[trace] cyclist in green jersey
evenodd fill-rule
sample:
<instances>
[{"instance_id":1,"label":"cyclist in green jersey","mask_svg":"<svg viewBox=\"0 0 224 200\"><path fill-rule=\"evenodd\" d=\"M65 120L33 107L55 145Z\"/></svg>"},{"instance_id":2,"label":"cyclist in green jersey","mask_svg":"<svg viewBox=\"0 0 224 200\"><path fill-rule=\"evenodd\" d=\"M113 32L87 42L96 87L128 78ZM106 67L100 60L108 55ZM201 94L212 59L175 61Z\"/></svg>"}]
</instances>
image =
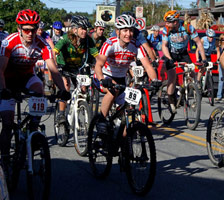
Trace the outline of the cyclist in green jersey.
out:
<instances>
[{"instance_id":1,"label":"cyclist in green jersey","mask_svg":"<svg viewBox=\"0 0 224 200\"><path fill-rule=\"evenodd\" d=\"M72 28L73 29L69 30L67 34L63 35L62 39L59 40L55 46L54 51L55 55L57 55L56 61L59 68L63 71L67 71L77 73L79 68L80 68L87 59L89 54L93 56L95 59L98 55L98 51L91 37L87 35L87 30L91 25L88 20L88 18L81 16L73 16L71 20L71 24ZM60 122L65 121L65 113L66 103L61 101L59 104L59 112L58 121ZM67 77L63 77L65 87L67 91L69 91L71 86L71 83L69 78ZM76 80L71 80L74 84ZM84 89L83 87L83 91L84 93Z\"/></svg>"}]
</instances>

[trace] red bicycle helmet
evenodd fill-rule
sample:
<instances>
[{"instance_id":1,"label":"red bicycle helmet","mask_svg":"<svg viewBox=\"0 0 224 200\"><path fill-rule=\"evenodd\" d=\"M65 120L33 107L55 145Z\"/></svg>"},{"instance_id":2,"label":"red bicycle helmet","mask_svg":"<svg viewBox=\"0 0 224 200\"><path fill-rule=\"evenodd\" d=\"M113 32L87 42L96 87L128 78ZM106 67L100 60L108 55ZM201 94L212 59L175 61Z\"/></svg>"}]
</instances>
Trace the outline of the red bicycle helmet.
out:
<instances>
[{"instance_id":1,"label":"red bicycle helmet","mask_svg":"<svg viewBox=\"0 0 224 200\"><path fill-rule=\"evenodd\" d=\"M19 12L16 18L16 22L20 25L24 25L28 24L32 25L36 25L40 22L40 18L39 14L35 11L28 9L24 10L23 10Z\"/></svg>"}]
</instances>

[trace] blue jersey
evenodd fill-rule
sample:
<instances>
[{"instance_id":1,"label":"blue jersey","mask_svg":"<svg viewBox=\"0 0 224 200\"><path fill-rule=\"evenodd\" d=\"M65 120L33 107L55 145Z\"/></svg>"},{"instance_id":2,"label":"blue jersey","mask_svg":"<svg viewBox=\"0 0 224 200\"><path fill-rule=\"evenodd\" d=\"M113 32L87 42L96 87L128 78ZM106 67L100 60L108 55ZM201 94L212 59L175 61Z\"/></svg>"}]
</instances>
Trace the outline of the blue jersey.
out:
<instances>
[{"instance_id":1,"label":"blue jersey","mask_svg":"<svg viewBox=\"0 0 224 200\"><path fill-rule=\"evenodd\" d=\"M210 41L209 43L208 38L209 37L205 36L203 38L202 36L203 42L203 46L205 51L205 55L208 56L210 56L213 50L214 51L216 48L216 44L215 46L216 41L214 37L211 43Z\"/></svg>"},{"instance_id":2,"label":"blue jersey","mask_svg":"<svg viewBox=\"0 0 224 200\"><path fill-rule=\"evenodd\" d=\"M154 34L153 33L149 35L148 35L147 39L150 41L154 49L160 51L161 49L162 35L159 34L156 38L154 38Z\"/></svg>"},{"instance_id":3,"label":"blue jersey","mask_svg":"<svg viewBox=\"0 0 224 200\"><path fill-rule=\"evenodd\" d=\"M136 40L136 45L139 46L145 43L147 43L147 42L145 38L138 29L135 28L134 31L134 37ZM110 37L116 37L117 36L115 30L110 34Z\"/></svg>"},{"instance_id":4,"label":"blue jersey","mask_svg":"<svg viewBox=\"0 0 224 200\"><path fill-rule=\"evenodd\" d=\"M163 30L162 40L168 42L168 47L170 51L170 52L175 53L183 52L183 51L187 50L187 47L190 36L192 40L193 39L199 36L195 29L192 25L189 25L189 32L187 31L183 25L184 21L180 20L178 30L172 30L168 31L166 26Z\"/></svg>"}]
</instances>

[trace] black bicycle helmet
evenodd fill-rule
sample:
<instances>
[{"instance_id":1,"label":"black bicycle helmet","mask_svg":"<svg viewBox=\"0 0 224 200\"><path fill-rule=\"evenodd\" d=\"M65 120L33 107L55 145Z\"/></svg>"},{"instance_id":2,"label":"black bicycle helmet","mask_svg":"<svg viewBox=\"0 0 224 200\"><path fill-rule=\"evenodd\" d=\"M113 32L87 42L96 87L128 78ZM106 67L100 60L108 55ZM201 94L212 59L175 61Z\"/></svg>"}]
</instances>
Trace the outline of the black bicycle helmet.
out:
<instances>
[{"instance_id":1,"label":"black bicycle helmet","mask_svg":"<svg viewBox=\"0 0 224 200\"><path fill-rule=\"evenodd\" d=\"M71 21L71 25L72 27L76 27L79 28L77 27L87 28L91 27L91 26L90 22L89 22L87 17L78 15L74 16L72 16Z\"/></svg>"}]
</instances>

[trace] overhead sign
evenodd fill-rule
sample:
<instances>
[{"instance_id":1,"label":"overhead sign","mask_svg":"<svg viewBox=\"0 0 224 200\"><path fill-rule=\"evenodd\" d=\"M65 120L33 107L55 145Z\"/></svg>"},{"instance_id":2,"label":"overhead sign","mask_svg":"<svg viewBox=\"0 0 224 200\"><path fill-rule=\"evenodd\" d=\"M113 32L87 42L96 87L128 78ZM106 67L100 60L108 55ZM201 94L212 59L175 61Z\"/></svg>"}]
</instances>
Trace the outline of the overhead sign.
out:
<instances>
[{"instance_id":1,"label":"overhead sign","mask_svg":"<svg viewBox=\"0 0 224 200\"><path fill-rule=\"evenodd\" d=\"M97 21L102 21L108 25L111 26L113 26L115 22L116 8L116 6L109 6L101 5L97 5L96 18Z\"/></svg>"},{"instance_id":2,"label":"overhead sign","mask_svg":"<svg viewBox=\"0 0 224 200\"><path fill-rule=\"evenodd\" d=\"M142 18L143 16L143 7L136 7L136 18Z\"/></svg>"},{"instance_id":3,"label":"overhead sign","mask_svg":"<svg viewBox=\"0 0 224 200\"><path fill-rule=\"evenodd\" d=\"M142 30L146 29L146 18L144 17L142 18L137 18L136 21L137 27L136 28L140 30Z\"/></svg>"}]
</instances>

